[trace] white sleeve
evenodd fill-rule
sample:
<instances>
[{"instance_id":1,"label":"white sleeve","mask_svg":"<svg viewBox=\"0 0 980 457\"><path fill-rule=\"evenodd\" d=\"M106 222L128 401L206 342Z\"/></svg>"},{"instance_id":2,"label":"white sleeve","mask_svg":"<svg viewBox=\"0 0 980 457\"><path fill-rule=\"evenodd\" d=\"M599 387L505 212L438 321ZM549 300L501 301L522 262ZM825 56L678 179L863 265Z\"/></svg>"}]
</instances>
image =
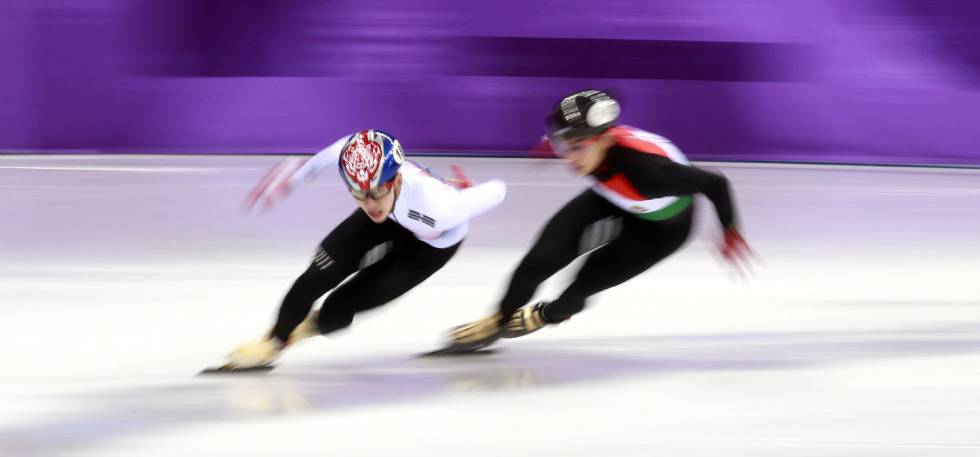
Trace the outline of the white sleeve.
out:
<instances>
[{"instance_id":1,"label":"white sleeve","mask_svg":"<svg viewBox=\"0 0 980 457\"><path fill-rule=\"evenodd\" d=\"M487 211L499 205L504 200L506 193L506 184L503 180L494 179L481 184L449 193L439 199L439 212L440 216L436 218L435 230L450 230Z\"/></svg>"},{"instance_id":2,"label":"white sleeve","mask_svg":"<svg viewBox=\"0 0 980 457\"><path fill-rule=\"evenodd\" d=\"M302 164L290 178L290 188L300 183L310 181L314 179L325 169L331 168L336 170L342 149L349 137L342 137L310 158Z\"/></svg>"}]
</instances>

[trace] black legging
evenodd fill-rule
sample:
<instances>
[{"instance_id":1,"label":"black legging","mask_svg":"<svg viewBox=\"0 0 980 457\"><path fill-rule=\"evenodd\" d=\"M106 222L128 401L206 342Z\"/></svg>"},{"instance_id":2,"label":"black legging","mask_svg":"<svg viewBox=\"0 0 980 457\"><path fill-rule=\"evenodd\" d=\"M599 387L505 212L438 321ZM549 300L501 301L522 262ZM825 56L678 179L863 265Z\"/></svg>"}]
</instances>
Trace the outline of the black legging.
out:
<instances>
[{"instance_id":1,"label":"black legging","mask_svg":"<svg viewBox=\"0 0 980 457\"><path fill-rule=\"evenodd\" d=\"M390 219L380 224L372 222L361 210L357 210L334 229L322 242L310 266L295 282L284 298L271 334L284 342L289 335L307 316L316 300L336 287L325 300L320 310L318 324L321 333L329 333L349 326L355 314L384 304L400 296L425 280L445 265L453 256L461 243L442 249L434 247L416 238L413 234ZM376 247L390 242L387 253L377 262L362 267L361 263L367 253ZM355 276L338 287L341 282L356 272Z\"/></svg>"},{"instance_id":2,"label":"black legging","mask_svg":"<svg viewBox=\"0 0 980 457\"><path fill-rule=\"evenodd\" d=\"M586 190L568 203L548 221L535 243L517 267L499 307L502 321L506 321L517 309L527 304L541 283L584 253L579 251L581 237L588 226L605 218L616 217L621 220L622 231L615 239L591 252L574 280L559 297L548 304L544 310L546 321L559 322L583 310L587 297L620 284L648 269L680 248L686 240L691 230L693 205L672 218L661 221L648 221L627 213L590 190Z\"/></svg>"}]
</instances>

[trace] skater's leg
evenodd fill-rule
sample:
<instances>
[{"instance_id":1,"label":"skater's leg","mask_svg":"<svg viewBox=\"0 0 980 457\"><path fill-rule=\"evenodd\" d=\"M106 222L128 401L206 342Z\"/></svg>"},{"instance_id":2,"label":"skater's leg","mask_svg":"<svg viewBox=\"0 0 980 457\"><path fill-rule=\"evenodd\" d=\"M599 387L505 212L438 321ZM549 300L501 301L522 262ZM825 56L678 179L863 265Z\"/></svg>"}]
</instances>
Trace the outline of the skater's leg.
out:
<instances>
[{"instance_id":1,"label":"skater's leg","mask_svg":"<svg viewBox=\"0 0 980 457\"><path fill-rule=\"evenodd\" d=\"M457 251L459 244L443 249L433 247L415 239L396 241L391 250L384 258L358 272L355 276L332 292L325 300L319 312L318 323L321 333L327 333L342 329L350 325L355 314L387 303L397 298L421 283L445 265Z\"/></svg>"},{"instance_id":2,"label":"skater's leg","mask_svg":"<svg viewBox=\"0 0 980 457\"><path fill-rule=\"evenodd\" d=\"M280 307L277 320L271 335L283 342L287 341L291 332L307 317L314 302L343 281L357 270L361 260L370 249L394 238L392 223L375 224L362 211L357 210L340 224L323 240L307 270L299 276L285 296Z\"/></svg>"},{"instance_id":3,"label":"skater's leg","mask_svg":"<svg viewBox=\"0 0 980 457\"><path fill-rule=\"evenodd\" d=\"M590 190L586 190L568 203L553 216L544 227L533 245L513 273L507 289L498 306L498 313L456 328L452 332L450 346L444 350L450 352L468 352L491 344L501 336L502 325L521 307L531 299L540 284L580 255L580 244L585 228L600 220L617 214L619 210L610 203Z\"/></svg>"},{"instance_id":4,"label":"skater's leg","mask_svg":"<svg viewBox=\"0 0 980 457\"><path fill-rule=\"evenodd\" d=\"M559 210L548 222L542 230L534 244L514 271L507 289L499 304L501 319L505 319L529 301L541 283L566 266L581 254L579 250L582 234L589 225L614 214L619 211L608 202L590 190L586 190Z\"/></svg>"},{"instance_id":5,"label":"skater's leg","mask_svg":"<svg viewBox=\"0 0 980 457\"><path fill-rule=\"evenodd\" d=\"M620 284L640 274L678 250L688 238L691 228L691 219L692 209L667 221L646 221L632 217L624 219L623 230L617 239L591 253L577 274L575 279L557 299L545 305L541 311L545 322L560 322L581 311L584 307L587 297Z\"/></svg>"}]
</instances>

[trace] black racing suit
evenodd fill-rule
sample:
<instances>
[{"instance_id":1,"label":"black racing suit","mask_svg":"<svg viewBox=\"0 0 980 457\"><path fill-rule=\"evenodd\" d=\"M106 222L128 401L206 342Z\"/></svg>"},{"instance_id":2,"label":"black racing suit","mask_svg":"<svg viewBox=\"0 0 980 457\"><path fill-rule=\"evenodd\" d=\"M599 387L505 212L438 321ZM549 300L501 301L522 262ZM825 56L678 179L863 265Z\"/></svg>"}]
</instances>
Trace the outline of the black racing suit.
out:
<instances>
[{"instance_id":1,"label":"black racing suit","mask_svg":"<svg viewBox=\"0 0 980 457\"><path fill-rule=\"evenodd\" d=\"M693 200L671 217L661 220L648 220L620 208L589 188L569 202L548 221L534 244L515 270L506 292L499 305L502 321L506 321L519 308L527 304L540 284L582 254L579 250L581 237L588 226L603 219L613 217L621 219L622 228L618 237L591 252L574 280L559 297L547 304L543 312L546 321L559 322L581 311L588 297L622 283L648 269L677 250L688 237L692 226ZM735 213L727 179L722 175L674 162L668 158L617 144L608 150L604 161L592 175L600 183L625 180L638 194L647 199L668 196L688 196L698 193L705 195L714 205L722 227L735 227Z\"/></svg>"}]
</instances>

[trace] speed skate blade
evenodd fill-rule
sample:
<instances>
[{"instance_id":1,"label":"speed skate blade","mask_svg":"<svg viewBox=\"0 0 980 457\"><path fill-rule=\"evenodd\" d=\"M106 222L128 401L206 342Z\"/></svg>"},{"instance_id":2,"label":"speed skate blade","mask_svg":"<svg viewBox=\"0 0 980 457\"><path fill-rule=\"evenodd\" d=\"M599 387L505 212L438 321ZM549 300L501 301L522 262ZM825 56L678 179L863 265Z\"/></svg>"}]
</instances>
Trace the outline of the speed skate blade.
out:
<instances>
[{"instance_id":1,"label":"speed skate blade","mask_svg":"<svg viewBox=\"0 0 980 457\"><path fill-rule=\"evenodd\" d=\"M262 373L270 371L275 368L274 364L248 367L235 367L228 365L215 366L206 368L199 373L199 375L216 374L226 374L249 373Z\"/></svg>"},{"instance_id":2,"label":"speed skate blade","mask_svg":"<svg viewBox=\"0 0 980 457\"><path fill-rule=\"evenodd\" d=\"M423 353L417 355L418 358L433 357L455 357L478 356L483 356L492 355L498 351L495 349L487 348L463 349L452 347L449 347Z\"/></svg>"}]
</instances>

